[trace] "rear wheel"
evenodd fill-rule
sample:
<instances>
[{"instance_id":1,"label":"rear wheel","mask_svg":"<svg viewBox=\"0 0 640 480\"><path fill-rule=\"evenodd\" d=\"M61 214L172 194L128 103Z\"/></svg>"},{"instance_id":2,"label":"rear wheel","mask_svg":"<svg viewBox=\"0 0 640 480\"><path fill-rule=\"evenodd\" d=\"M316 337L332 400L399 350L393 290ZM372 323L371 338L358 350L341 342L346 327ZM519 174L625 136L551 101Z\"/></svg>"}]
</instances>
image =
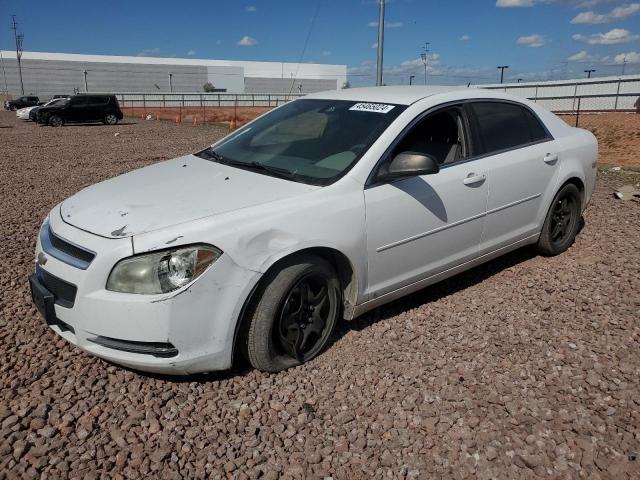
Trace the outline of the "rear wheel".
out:
<instances>
[{"instance_id":1,"label":"rear wheel","mask_svg":"<svg viewBox=\"0 0 640 480\"><path fill-rule=\"evenodd\" d=\"M104 117L103 122L104 124L109 125L115 125L118 121L118 119L116 115L114 114L108 114Z\"/></svg>"},{"instance_id":2,"label":"rear wheel","mask_svg":"<svg viewBox=\"0 0 640 480\"><path fill-rule=\"evenodd\" d=\"M553 201L549 210L537 245L537 249L539 253L550 256L557 255L565 251L573 244L580 225L581 207L581 196L580 192L576 186L572 184L567 184L557 193Z\"/></svg>"},{"instance_id":3,"label":"rear wheel","mask_svg":"<svg viewBox=\"0 0 640 480\"><path fill-rule=\"evenodd\" d=\"M263 371L276 372L304 363L318 355L328 343L338 318L342 302L340 283L332 266L322 258L313 255L285 261L278 270L267 274L253 306L249 309L244 334L244 348L247 358L253 367Z\"/></svg>"},{"instance_id":4,"label":"rear wheel","mask_svg":"<svg viewBox=\"0 0 640 480\"><path fill-rule=\"evenodd\" d=\"M52 115L49 119L48 121L49 125L55 127L59 127L63 125L63 118L58 115Z\"/></svg>"}]
</instances>

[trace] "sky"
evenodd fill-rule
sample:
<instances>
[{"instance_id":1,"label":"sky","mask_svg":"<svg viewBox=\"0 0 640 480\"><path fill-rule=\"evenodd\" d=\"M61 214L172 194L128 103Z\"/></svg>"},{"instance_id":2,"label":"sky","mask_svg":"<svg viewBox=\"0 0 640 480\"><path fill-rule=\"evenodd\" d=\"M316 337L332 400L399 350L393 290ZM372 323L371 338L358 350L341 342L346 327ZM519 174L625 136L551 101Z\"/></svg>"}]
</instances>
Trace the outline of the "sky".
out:
<instances>
[{"instance_id":1,"label":"sky","mask_svg":"<svg viewBox=\"0 0 640 480\"><path fill-rule=\"evenodd\" d=\"M68 0L64 2L21 0L0 0L0 50L14 50L13 32L10 28L12 14L16 15L19 30L24 36L23 50L29 51L216 59L326 63L348 65L349 83L354 86L375 84L375 72L378 8L377 0L244 0L122 1L97 2ZM428 41L427 82L435 84L478 84L499 82L498 65L510 65L505 72L505 82L585 77L584 69L595 69L593 76L621 74L640 72L640 1L590 0L387 0L384 51L384 84L407 84L412 74L416 83L424 83L424 65L420 55Z\"/></svg>"}]
</instances>

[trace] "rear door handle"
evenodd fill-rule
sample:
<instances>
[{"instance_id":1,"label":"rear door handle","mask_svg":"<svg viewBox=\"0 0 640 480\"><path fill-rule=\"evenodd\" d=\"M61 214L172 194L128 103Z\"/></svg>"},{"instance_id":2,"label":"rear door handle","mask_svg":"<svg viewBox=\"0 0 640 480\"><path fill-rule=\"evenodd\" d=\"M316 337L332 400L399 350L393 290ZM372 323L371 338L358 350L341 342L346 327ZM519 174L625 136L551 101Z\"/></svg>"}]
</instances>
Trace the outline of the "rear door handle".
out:
<instances>
[{"instance_id":1,"label":"rear door handle","mask_svg":"<svg viewBox=\"0 0 640 480\"><path fill-rule=\"evenodd\" d=\"M486 175L484 174L479 175L474 173L470 173L462 182L466 185L474 185L485 181L486 179Z\"/></svg>"},{"instance_id":2,"label":"rear door handle","mask_svg":"<svg viewBox=\"0 0 640 480\"><path fill-rule=\"evenodd\" d=\"M556 154L547 153L544 157L543 160L545 163L550 164L555 163L558 159L558 155Z\"/></svg>"}]
</instances>

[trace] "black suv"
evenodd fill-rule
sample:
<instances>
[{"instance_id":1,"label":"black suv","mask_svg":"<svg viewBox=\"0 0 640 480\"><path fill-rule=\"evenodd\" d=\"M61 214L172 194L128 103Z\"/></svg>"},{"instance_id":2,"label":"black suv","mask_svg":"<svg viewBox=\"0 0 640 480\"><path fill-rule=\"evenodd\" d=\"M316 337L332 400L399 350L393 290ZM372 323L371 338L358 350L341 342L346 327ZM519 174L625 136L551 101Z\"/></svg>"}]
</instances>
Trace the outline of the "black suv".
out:
<instances>
[{"instance_id":1,"label":"black suv","mask_svg":"<svg viewBox=\"0 0 640 480\"><path fill-rule=\"evenodd\" d=\"M38 105L40 101L37 96L23 96L17 99L5 102L4 108L7 110L15 111L19 109Z\"/></svg>"},{"instance_id":2,"label":"black suv","mask_svg":"<svg viewBox=\"0 0 640 480\"><path fill-rule=\"evenodd\" d=\"M76 122L96 122L100 121L108 125L113 125L123 118L123 115L115 95L83 94L74 96L66 101L63 100L52 105L41 107L38 111L37 119L38 123L54 126L61 126L65 123Z\"/></svg>"}]
</instances>

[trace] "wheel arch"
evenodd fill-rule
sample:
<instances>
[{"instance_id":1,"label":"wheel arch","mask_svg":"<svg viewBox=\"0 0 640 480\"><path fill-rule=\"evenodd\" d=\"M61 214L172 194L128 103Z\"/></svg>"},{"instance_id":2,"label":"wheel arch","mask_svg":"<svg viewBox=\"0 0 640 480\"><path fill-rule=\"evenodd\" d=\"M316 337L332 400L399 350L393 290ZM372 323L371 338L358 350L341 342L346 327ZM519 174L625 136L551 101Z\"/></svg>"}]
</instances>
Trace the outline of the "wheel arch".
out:
<instances>
[{"instance_id":1,"label":"wheel arch","mask_svg":"<svg viewBox=\"0 0 640 480\"><path fill-rule=\"evenodd\" d=\"M342 252L332 247L320 246L315 246L300 249L280 256L272 261L264 271L262 277L258 280L245 300L236 321L232 350L232 362L236 361L242 330L246 324L246 313L257 299L257 295L269 273L279 268L284 262L299 257L314 255L322 258L330 263L335 269L342 288L343 296L343 318L349 320L354 318L358 292L358 280L355 268L352 261Z\"/></svg>"}]
</instances>

